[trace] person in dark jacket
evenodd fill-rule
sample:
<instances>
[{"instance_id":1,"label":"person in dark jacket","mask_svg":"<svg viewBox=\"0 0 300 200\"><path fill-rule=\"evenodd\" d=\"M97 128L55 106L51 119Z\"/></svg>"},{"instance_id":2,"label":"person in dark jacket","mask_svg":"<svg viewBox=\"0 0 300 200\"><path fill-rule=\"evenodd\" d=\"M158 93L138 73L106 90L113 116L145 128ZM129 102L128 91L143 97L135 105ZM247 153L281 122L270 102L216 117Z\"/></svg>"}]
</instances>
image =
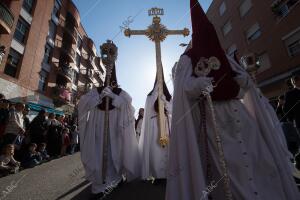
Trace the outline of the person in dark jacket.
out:
<instances>
[{"instance_id":1,"label":"person in dark jacket","mask_svg":"<svg viewBox=\"0 0 300 200\"><path fill-rule=\"evenodd\" d=\"M61 152L62 140L62 133L63 125L56 119L54 114L52 113L50 113L48 117L47 128L48 126L47 137L47 150L50 156L53 157L57 157L59 156Z\"/></svg>"},{"instance_id":2,"label":"person in dark jacket","mask_svg":"<svg viewBox=\"0 0 300 200\"><path fill-rule=\"evenodd\" d=\"M300 75L294 75L296 76L292 77L292 83L294 86L294 88L286 93L285 95L285 99L284 110L287 115L288 120L294 123L298 130L300 129Z\"/></svg>"},{"instance_id":3,"label":"person in dark jacket","mask_svg":"<svg viewBox=\"0 0 300 200\"><path fill-rule=\"evenodd\" d=\"M283 127L284 132L286 135L289 150L291 151L294 156L298 153L300 145L300 138L299 134L300 128L300 76L298 75L294 75L296 76L292 77L291 81L294 87L293 89L286 92L285 97L285 102L283 108L283 110L287 118L287 127Z\"/></svg>"},{"instance_id":4,"label":"person in dark jacket","mask_svg":"<svg viewBox=\"0 0 300 200\"><path fill-rule=\"evenodd\" d=\"M41 110L38 115L34 118L30 125L30 129L29 131L32 143L37 143L37 144L41 143L46 142L46 112L45 110Z\"/></svg>"}]
</instances>

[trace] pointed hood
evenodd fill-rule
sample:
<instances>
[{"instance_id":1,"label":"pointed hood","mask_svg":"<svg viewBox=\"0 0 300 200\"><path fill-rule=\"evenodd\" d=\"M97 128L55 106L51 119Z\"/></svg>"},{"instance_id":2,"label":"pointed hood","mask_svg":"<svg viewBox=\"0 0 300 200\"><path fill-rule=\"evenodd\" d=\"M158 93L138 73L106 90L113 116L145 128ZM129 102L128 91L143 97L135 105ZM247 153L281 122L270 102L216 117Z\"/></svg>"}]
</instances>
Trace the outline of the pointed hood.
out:
<instances>
[{"instance_id":1,"label":"pointed hood","mask_svg":"<svg viewBox=\"0 0 300 200\"><path fill-rule=\"evenodd\" d=\"M169 91L168 90L167 86L164 79L164 73L162 68L163 78L163 92L165 96L167 101L170 101L172 97ZM155 82L153 88L149 94L148 95L148 96L152 95L152 94L154 91L157 84L157 74L156 72L156 77Z\"/></svg>"},{"instance_id":2,"label":"pointed hood","mask_svg":"<svg viewBox=\"0 0 300 200\"><path fill-rule=\"evenodd\" d=\"M216 31L214 27L208 19L202 8L197 0L190 0L190 4L192 25L192 48L185 52L184 55L190 56L194 70L201 59L199 58L208 60L213 57L217 58L221 66L217 69L212 69L207 76L209 77L213 77L214 81L217 85L211 95L213 100L225 100L232 99L236 97L239 91L239 87L233 78L235 74L232 70L228 60L225 53L220 44ZM204 61L206 65L210 61Z\"/></svg>"}]
</instances>

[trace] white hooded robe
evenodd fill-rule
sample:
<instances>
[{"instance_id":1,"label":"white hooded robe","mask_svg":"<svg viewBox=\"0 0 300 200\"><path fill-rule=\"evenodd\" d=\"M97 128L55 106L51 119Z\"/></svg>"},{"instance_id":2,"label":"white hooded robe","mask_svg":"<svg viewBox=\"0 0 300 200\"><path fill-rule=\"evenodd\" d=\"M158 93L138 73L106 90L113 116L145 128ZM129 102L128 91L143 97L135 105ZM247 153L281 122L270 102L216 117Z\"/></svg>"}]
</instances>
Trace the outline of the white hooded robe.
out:
<instances>
[{"instance_id":1,"label":"white hooded robe","mask_svg":"<svg viewBox=\"0 0 300 200\"><path fill-rule=\"evenodd\" d=\"M102 101L96 87L89 92L81 97L78 107L79 117L79 126L80 140L81 158L86 174L86 179L92 182L92 193L99 193L104 191L107 186L116 186L121 179L123 173L130 179L139 176L139 160L137 140L136 141L134 122L135 124L134 109L131 104L131 97L124 90L112 101L112 105L116 107L109 111L109 132L108 155L106 180L106 184L103 184L102 179L103 140L104 134L104 120L105 112L101 110L97 107Z\"/></svg>"},{"instance_id":2,"label":"white hooded robe","mask_svg":"<svg viewBox=\"0 0 300 200\"><path fill-rule=\"evenodd\" d=\"M243 101L237 99L233 100L218 102L213 102L216 117L216 121L222 143L225 159L230 180L230 187L234 200L296 200L300 199L299 192L293 179L290 166L288 162L286 150L279 137L280 133L278 132L269 119L268 114L253 84L244 96ZM212 119L206 102L206 115L208 142L208 146L210 154L210 161L212 165L212 182L206 182L206 176L202 168L206 163L205 158L201 158L200 153L199 139L202 133L200 131L200 111L197 98L200 96L200 91L195 88L194 78L191 76L193 68L191 60L188 56L182 55L177 66L174 83L174 93L171 134L170 143L169 166L166 194L166 200L204 200L209 198L206 192L210 193L215 200L225 200L222 171L219 161L219 156L212 127ZM237 64L230 60L232 66L237 68ZM216 187L208 187L213 184Z\"/></svg>"},{"instance_id":3,"label":"white hooded robe","mask_svg":"<svg viewBox=\"0 0 300 200\"><path fill-rule=\"evenodd\" d=\"M152 94L147 96L145 107L145 111L143 121L141 134L139 142L139 151L141 155L141 164L142 174L141 176L144 180L150 177L153 177L159 179L165 179L167 176L167 168L168 158L169 144L164 148L161 147L159 143L160 134L158 130L158 114L154 108L154 104L157 99L158 95L158 90L156 86ZM168 100L165 107L167 111L166 120L165 128L166 126L167 133L169 136L171 125L171 104Z\"/></svg>"}]
</instances>

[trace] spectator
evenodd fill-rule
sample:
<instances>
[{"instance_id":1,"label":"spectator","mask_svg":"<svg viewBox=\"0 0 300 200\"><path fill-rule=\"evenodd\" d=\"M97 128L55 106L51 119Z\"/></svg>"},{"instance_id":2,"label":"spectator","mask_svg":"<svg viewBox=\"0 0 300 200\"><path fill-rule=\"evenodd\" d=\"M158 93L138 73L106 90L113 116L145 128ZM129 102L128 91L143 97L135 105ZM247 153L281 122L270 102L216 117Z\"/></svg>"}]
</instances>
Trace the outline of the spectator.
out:
<instances>
[{"instance_id":1,"label":"spectator","mask_svg":"<svg viewBox=\"0 0 300 200\"><path fill-rule=\"evenodd\" d=\"M30 131L29 129L31 140L31 142L36 143L41 143L46 142L46 112L43 108L33 120L30 125Z\"/></svg>"},{"instance_id":2,"label":"spectator","mask_svg":"<svg viewBox=\"0 0 300 200\"><path fill-rule=\"evenodd\" d=\"M294 89L288 91L285 95L285 100L283 108L283 112L285 112L287 118L286 123L283 123L282 126L284 132L287 140L288 149L294 156L299 152L300 142L299 129L300 131L300 91L299 74L297 77L297 75L292 78L292 82L294 86Z\"/></svg>"},{"instance_id":3,"label":"spectator","mask_svg":"<svg viewBox=\"0 0 300 200\"><path fill-rule=\"evenodd\" d=\"M3 144L5 145L9 144L20 145L20 140L25 132L24 124L23 119L23 111L25 107L25 105L21 103L17 103L14 110L12 106L9 114L9 118L5 131L3 140ZM16 137L20 136L19 139Z\"/></svg>"},{"instance_id":4,"label":"spectator","mask_svg":"<svg viewBox=\"0 0 300 200\"><path fill-rule=\"evenodd\" d=\"M69 130L68 128L64 128L62 131L62 143L61 152L61 156L65 156L66 155L66 151L68 147L70 144Z\"/></svg>"},{"instance_id":5,"label":"spectator","mask_svg":"<svg viewBox=\"0 0 300 200\"><path fill-rule=\"evenodd\" d=\"M285 99L284 110L287 115L288 120L295 124L295 125L299 132L300 130L300 77L299 75L295 75L291 80L294 87L292 90L288 91L285 95Z\"/></svg>"},{"instance_id":6,"label":"spectator","mask_svg":"<svg viewBox=\"0 0 300 200\"><path fill-rule=\"evenodd\" d=\"M30 108L26 107L25 108L23 112L24 127L26 132L28 132L28 131L30 127L30 121L28 115L28 114L30 110Z\"/></svg>"},{"instance_id":7,"label":"spectator","mask_svg":"<svg viewBox=\"0 0 300 200\"><path fill-rule=\"evenodd\" d=\"M287 122L287 119L284 112L283 107L285 102L284 97L284 95L282 95L278 97L278 102L277 106L276 111L277 116L281 123L282 122Z\"/></svg>"},{"instance_id":8,"label":"spectator","mask_svg":"<svg viewBox=\"0 0 300 200\"><path fill-rule=\"evenodd\" d=\"M300 154L297 154L295 157L295 162L296 160L295 166L295 170L293 174L296 182L298 186L299 190L300 188Z\"/></svg>"},{"instance_id":9,"label":"spectator","mask_svg":"<svg viewBox=\"0 0 300 200\"><path fill-rule=\"evenodd\" d=\"M26 152L22 162L22 166L25 168L30 168L35 167L35 166L40 164L41 158L40 154L36 151L37 147L37 144L33 143L32 142L29 146L28 151Z\"/></svg>"},{"instance_id":10,"label":"spectator","mask_svg":"<svg viewBox=\"0 0 300 200\"><path fill-rule=\"evenodd\" d=\"M42 161L48 161L50 157L47 152L46 147L47 146L46 143L42 143L38 145L38 153L40 154Z\"/></svg>"},{"instance_id":11,"label":"spectator","mask_svg":"<svg viewBox=\"0 0 300 200\"><path fill-rule=\"evenodd\" d=\"M9 116L9 101L5 99L1 99L0 102L0 150L1 148L1 143L5 130L6 126L8 122Z\"/></svg>"},{"instance_id":12,"label":"spectator","mask_svg":"<svg viewBox=\"0 0 300 200\"><path fill-rule=\"evenodd\" d=\"M78 129L76 125L74 125L72 126L71 139L71 143L70 154L72 154L76 151L79 141L79 134Z\"/></svg>"},{"instance_id":13,"label":"spectator","mask_svg":"<svg viewBox=\"0 0 300 200\"><path fill-rule=\"evenodd\" d=\"M0 101L6 99L4 94L0 93Z\"/></svg>"},{"instance_id":14,"label":"spectator","mask_svg":"<svg viewBox=\"0 0 300 200\"><path fill-rule=\"evenodd\" d=\"M5 176L9 174L18 172L19 171L20 163L14 159L14 145L10 144L9 144L5 146L3 150L3 154L0 157L0 177Z\"/></svg>"},{"instance_id":15,"label":"spectator","mask_svg":"<svg viewBox=\"0 0 300 200\"><path fill-rule=\"evenodd\" d=\"M142 126L144 114L144 108L140 108L139 110L138 117L135 121L135 124L136 136L139 143L139 140L141 133Z\"/></svg>"},{"instance_id":16,"label":"spectator","mask_svg":"<svg viewBox=\"0 0 300 200\"><path fill-rule=\"evenodd\" d=\"M61 123L57 120L55 119L55 115L52 113L50 113L48 117L47 126L48 126L47 137L48 141L47 146L48 152L51 157L56 157L60 155L61 151L61 131L63 127Z\"/></svg>"}]
</instances>

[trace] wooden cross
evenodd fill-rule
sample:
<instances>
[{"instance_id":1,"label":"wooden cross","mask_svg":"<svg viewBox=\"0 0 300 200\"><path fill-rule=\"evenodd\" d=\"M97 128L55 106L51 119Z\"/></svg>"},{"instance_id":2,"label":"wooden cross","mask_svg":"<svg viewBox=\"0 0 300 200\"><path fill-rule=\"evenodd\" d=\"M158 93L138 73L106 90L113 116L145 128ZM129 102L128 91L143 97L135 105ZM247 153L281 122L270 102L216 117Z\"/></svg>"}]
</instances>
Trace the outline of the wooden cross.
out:
<instances>
[{"instance_id":1,"label":"wooden cross","mask_svg":"<svg viewBox=\"0 0 300 200\"><path fill-rule=\"evenodd\" d=\"M124 32L125 36L129 37L132 35L144 35L148 37L152 41L155 43L156 55L157 78L158 90L158 125L160 134L159 143L164 148L168 143L169 138L166 132L165 122L166 122L164 110L164 104L162 100L163 92L163 76L161 56L161 42L165 40L168 35L178 35L189 36L189 29L185 28L182 30L168 30L164 25L160 23L161 19L158 15L164 15L163 9L157 8L153 8L148 11L149 16L153 16L153 21L151 25L145 30L137 30L125 29Z\"/></svg>"}]
</instances>

